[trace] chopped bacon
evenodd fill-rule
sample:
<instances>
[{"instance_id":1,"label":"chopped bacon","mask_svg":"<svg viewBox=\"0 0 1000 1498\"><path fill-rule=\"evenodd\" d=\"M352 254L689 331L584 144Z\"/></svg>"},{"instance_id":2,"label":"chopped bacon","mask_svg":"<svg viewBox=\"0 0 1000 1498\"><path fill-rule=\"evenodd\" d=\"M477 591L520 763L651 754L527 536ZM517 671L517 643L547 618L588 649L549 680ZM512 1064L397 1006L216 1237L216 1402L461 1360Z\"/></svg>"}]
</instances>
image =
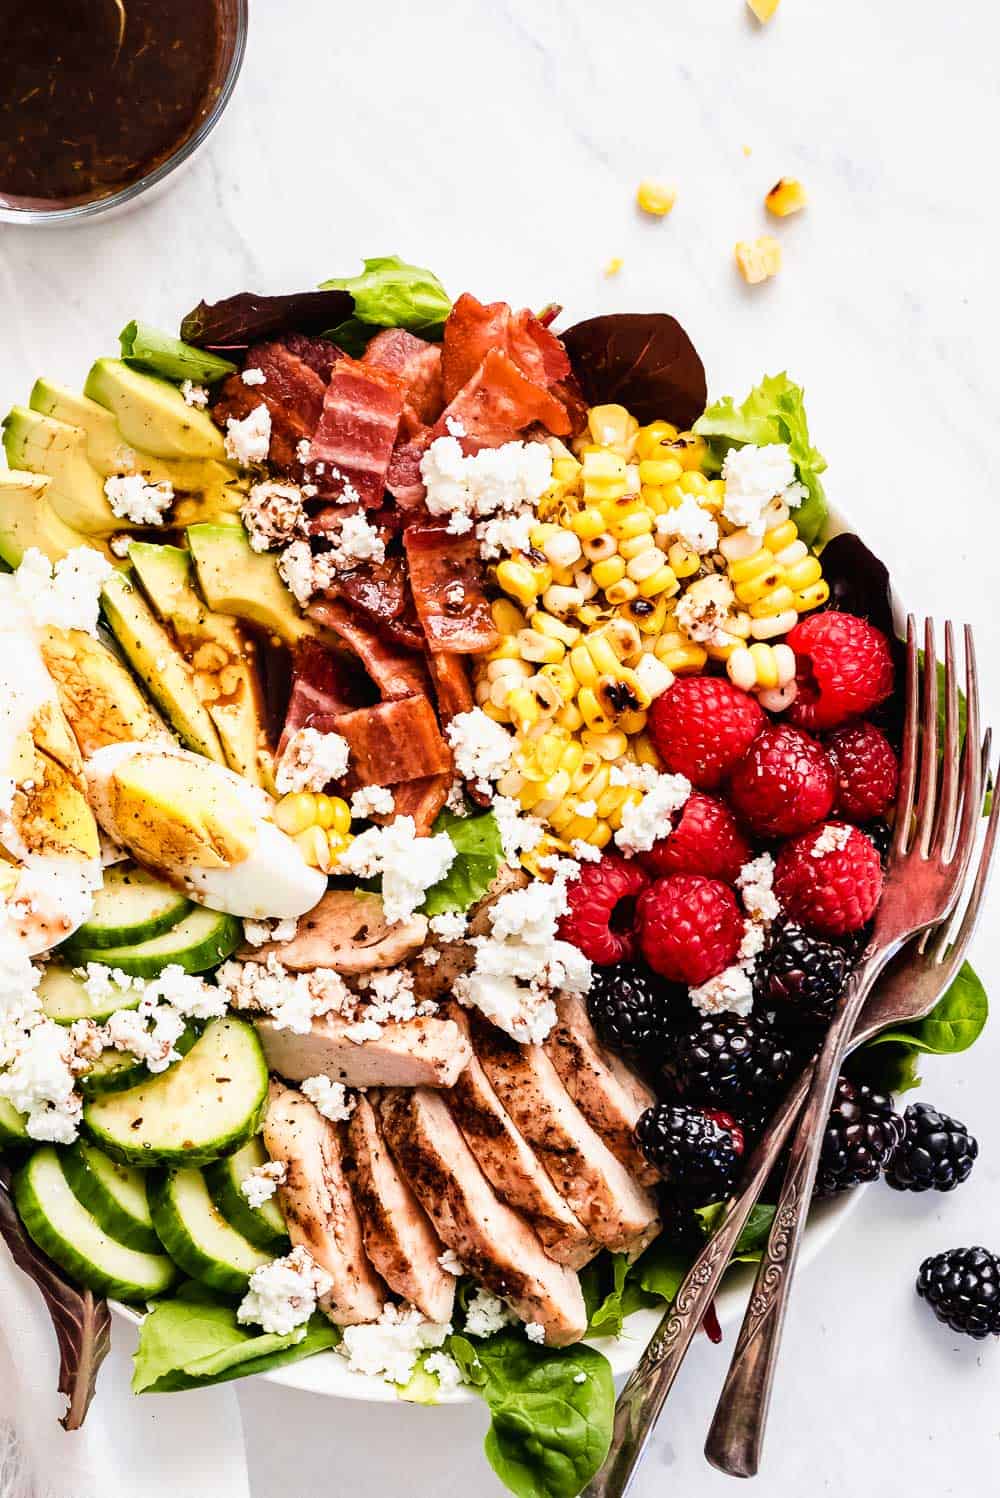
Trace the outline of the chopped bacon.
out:
<instances>
[{"instance_id":1,"label":"chopped bacon","mask_svg":"<svg viewBox=\"0 0 1000 1498\"><path fill-rule=\"evenodd\" d=\"M513 313L507 303L483 304L466 292L454 304L445 326L443 345L443 374L445 399L450 402L473 377L490 350L498 350L507 354L526 377L547 389L570 374L570 361L561 340L527 309Z\"/></svg>"},{"instance_id":2,"label":"chopped bacon","mask_svg":"<svg viewBox=\"0 0 1000 1498\"><path fill-rule=\"evenodd\" d=\"M296 646L292 666L292 682L279 749L279 756L288 737L299 728L315 724L317 720L329 719L339 714L351 712L363 704L371 689L357 663L345 650L334 649L318 640L307 637Z\"/></svg>"},{"instance_id":3,"label":"chopped bacon","mask_svg":"<svg viewBox=\"0 0 1000 1498\"><path fill-rule=\"evenodd\" d=\"M359 656L369 675L386 699L400 699L415 695L427 695L429 687L425 665L421 657L386 638L385 634L358 616L347 604L339 601L328 601L311 605L308 611L310 617L336 634Z\"/></svg>"},{"instance_id":4,"label":"chopped bacon","mask_svg":"<svg viewBox=\"0 0 1000 1498\"><path fill-rule=\"evenodd\" d=\"M435 436L447 433L449 420L460 423L467 436L481 446L496 446L508 441L537 421L555 436L568 435L571 425L564 406L543 387L527 377L504 351L494 348L487 355L475 373L450 402L442 417L432 430Z\"/></svg>"},{"instance_id":5,"label":"chopped bacon","mask_svg":"<svg viewBox=\"0 0 1000 1498\"><path fill-rule=\"evenodd\" d=\"M450 773L400 783L394 789L394 810L390 816L373 816L372 820L382 824L392 821L396 816L409 815L414 819L416 833L419 837L429 835L436 817L446 802L452 778Z\"/></svg>"},{"instance_id":6,"label":"chopped bacon","mask_svg":"<svg viewBox=\"0 0 1000 1498\"><path fill-rule=\"evenodd\" d=\"M428 654L428 662L437 698L439 718L444 726L453 718L472 709L475 703L465 660L459 654L430 650Z\"/></svg>"},{"instance_id":7,"label":"chopped bacon","mask_svg":"<svg viewBox=\"0 0 1000 1498\"><path fill-rule=\"evenodd\" d=\"M433 424L441 413L445 402L442 383L442 349L440 344L432 344L402 328L389 328L378 333L369 344L362 359L362 363L384 369L397 376L403 384L405 393L403 417L408 435L426 424Z\"/></svg>"},{"instance_id":8,"label":"chopped bacon","mask_svg":"<svg viewBox=\"0 0 1000 1498\"><path fill-rule=\"evenodd\" d=\"M433 428L424 428L394 450L389 463L386 476L386 487L400 507L407 510L417 508L423 504L425 489L420 469L421 460L433 435Z\"/></svg>"},{"instance_id":9,"label":"chopped bacon","mask_svg":"<svg viewBox=\"0 0 1000 1498\"><path fill-rule=\"evenodd\" d=\"M351 782L362 786L376 784L393 785L439 775L450 775L452 767L451 754L440 732L434 711L427 697L420 695L389 701L333 717L330 726L347 740L350 750Z\"/></svg>"},{"instance_id":10,"label":"chopped bacon","mask_svg":"<svg viewBox=\"0 0 1000 1498\"><path fill-rule=\"evenodd\" d=\"M571 363L562 341L544 324L528 310L524 309L513 315L510 325L507 350L514 361L526 375L548 388L567 378L571 371Z\"/></svg>"},{"instance_id":11,"label":"chopped bacon","mask_svg":"<svg viewBox=\"0 0 1000 1498\"><path fill-rule=\"evenodd\" d=\"M358 498L365 508L376 508L382 501L388 464L397 435L405 390L396 375L344 356L335 363L324 397L322 413L312 439L305 472L323 499Z\"/></svg>"},{"instance_id":12,"label":"chopped bacon","mask_svg":"<svg viewBox=\"0 0 1000 1498\"><path fill-rule=\"evenodd\" d=\"M407 602L406 585L402 557L391 557L378 564L366 563L339 574L335 583L322 589L322 595L327 598L343 598L377 624L390 624L401 617Z\"/></svg>"},{"instance_id":13,"label":"chopped bacon","mask_svg":"<svg viewBox=\"0 0 1000 1498\"><path fill-rule=\"evenodd\" d=\"M225 432L228 418L244 419L263 402L271 414L271 437L268 461L280 473L298 480L302 475L302 465L297 452L299 442L311 439L322 414L326 379L318 370L330 362L328 350L338 353L333 344L292 335L285 339L255 345L248 353L246 367L260 370L265 376L264 383L250 386L236 373L223 382L211 413L217 425Z\"/></svg>"},{"instance_id":14,"label":"chopped bacon","mask_svg":"<svg viewBox=\"0 0 1000 1498\"><path fill-rule=\"evenodd\" d=\"M494 648L499 639L483 587L482 571L476 539L472 535L454 536L443 524L418 524L407 527L404 538L411 588L419 617L430 649L461 653L481 652Z\"/></svg>"}]
</instances>

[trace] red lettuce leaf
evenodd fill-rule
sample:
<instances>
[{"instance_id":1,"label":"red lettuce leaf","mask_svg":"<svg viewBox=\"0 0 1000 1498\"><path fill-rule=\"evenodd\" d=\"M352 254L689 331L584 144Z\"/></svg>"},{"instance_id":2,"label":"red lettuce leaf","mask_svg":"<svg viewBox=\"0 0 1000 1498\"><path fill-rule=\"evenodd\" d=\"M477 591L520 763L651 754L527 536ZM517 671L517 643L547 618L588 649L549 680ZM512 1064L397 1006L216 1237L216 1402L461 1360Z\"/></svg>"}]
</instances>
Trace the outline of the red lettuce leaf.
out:
<instances>
[{"instance_id":1,"label":"red lettuce leaf","mask_svg":"<svg viewBox=\"0 0 1000 1498\"><path fill-rule=\"evenodd\" d=\"M700 357L682 327L671 315L659 314L608 314L580 322L561 335L589 405L618 402L643 424L661 418L683 429L689 428L706 407L707 391L705 371Z\"/></svg>"},{"instance_id":2,"label":"red lettuce leaf","mask_svg":"<svg viewBox=\"0 0 1000 1498\"><path fill-rule=\"evenodd\" d=\"M16 1264L38 1287L45 1301L57 1335L60 1354L59 1392L67 1396L68 1407L60 1422L66 1430L75 1430L82 1426L95 1391L98 1371L110 1348L111 1317L106 1300L72 1284L55 1264L37 1248L25 1232L15 1208L10 1189L11 1170L0 1166L0 1231Z\"/></svg>"},{"instance_id":3,"label":"red lettuce leaf","mask_svg":"<svg viewBox=\"0 0 1000 1498\"><path fill-rule=\"evenodd\" d=\"M291 332L316 335L344 322L353 313L354 301L350 293L340 290L319 290L299 293L270 296L244 292L211 304L203 301L183 318L180 334L183 340L198 347L216 350L239 350L259 341Z\"/></svg>"}]
</instances>

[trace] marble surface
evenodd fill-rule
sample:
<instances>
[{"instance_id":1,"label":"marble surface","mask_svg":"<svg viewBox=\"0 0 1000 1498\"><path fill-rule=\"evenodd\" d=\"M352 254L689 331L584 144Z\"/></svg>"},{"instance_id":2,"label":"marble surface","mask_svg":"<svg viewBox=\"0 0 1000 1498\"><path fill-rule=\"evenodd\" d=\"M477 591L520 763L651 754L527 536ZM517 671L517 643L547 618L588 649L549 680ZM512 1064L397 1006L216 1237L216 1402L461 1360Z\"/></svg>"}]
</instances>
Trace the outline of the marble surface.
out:
<instances>
[{"instance_id":1,"label":"marble surface","mask_svg":"<svg viewBox=\"0 0 1000 1498\"><path fill-rule=\"evenodd\" d=\"M923 0L786 0L775 22L761 30L737 0L595 3L591 0L434 0L334 7L325 0L254 0L250 48L238 94L207 149L167 194L119 221L68 231L0 230L0 405L25 398L36 373L76 381L133 315L168 326L194 302L244 288L293 289L354 269L363 253L397 252L437 270L449 288L536 306L557 298L572 317L619 309L674 311L699 343L714 392L742 392L762 372L787 368L807 386L813 435L830 460L829 491L892 561L906 596L921 610L958 611L978 627L988 705L1000 709L996 597L1000 472L992 362L1000 323L994 255L1000 221L989 156L1000 119L992 54L1000 37L992 0L942 8ZM936 1326L911 1291L923 1255L965 1242L1000 1244L1000 1138L995 1083L1000 1054L995 1030L968 1059L928 1065L926 1095L976 1126L984 1152L971 1183L955 1196L921 1200L873 1188L825 1256L803 1274L793 1303L762 1477L760 1498L839 1493L914 1498L987 1493L996 1483L1000 1349L962 1342ZM499 1492L480 1454L483 1412L337 1405L257 1382L240 1390L255 1498L398 1495L444 1498ZM726 1352L701 1343L693 1351L634 1493L712 1498L727 1487L700 1454ZM780 226L786 268L770 286L745 289L731 265L732 242L767 230L762 195L779 174L801 176L812 197L807 213ZM646 174L677 184L678 206L667 222L642 221L632 207L635 184ZM995 897L976 959L997 988ZM602 275L610 256L625 259L618 278Z\"/></svg>"}]
</instances>

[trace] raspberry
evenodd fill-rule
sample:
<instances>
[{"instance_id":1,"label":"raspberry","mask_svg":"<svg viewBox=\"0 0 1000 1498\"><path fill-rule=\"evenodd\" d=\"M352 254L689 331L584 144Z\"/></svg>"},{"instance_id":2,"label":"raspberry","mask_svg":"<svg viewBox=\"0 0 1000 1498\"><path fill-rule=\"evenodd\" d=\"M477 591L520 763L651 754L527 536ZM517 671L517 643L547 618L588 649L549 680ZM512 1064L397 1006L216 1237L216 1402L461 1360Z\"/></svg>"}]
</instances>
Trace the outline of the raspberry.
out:
<instances>
[{"instance_id":1,"label":"raspberry","mask_svg":"<svg viewBox=\"0 0 1000 1498\"><path fill-rule=\"evenodd\" d=\"M681 679L655 700L649 712L648 727L651 738L667 770L685 775L698 789L709 790L717 787L746 751L765 725L765 716L755 698L735 687L726 679L703 676Z\"/></svg>"},{"instance_id":2,"label":"raspberry","mask_svg":"<svg viewBox=\"0 0 1000 1498\"><path fill-rule=\"evenodd\" d=\"M773 890L786 913L814 933L831 936L857 931L869 921L878 903L883 879L881 861L874 845L861 831L842 822L828 822L787 843L777 859Z\"/></svg>"},{"instance_id":3,"label":"raspberry","mask_svg":"<svg viewBox=\"0 0 1000 1498\"><path fill-rule=\"evenodd\" d=\"M837 786L834 808L836 815L853 822L867 822L882 816L894 802L897 788L899 768L894 750L880 729L868 722L859 722L838 729L825 743L835 769Z\"/></svg>"},{"instance_id":4,"label":"raspberry","mask_svg":"<svg viewBox=\"0 0 1000 1498\"><path fill-rule=\"evenodd\" d=\"M639 862L655 878L677 873L695 873L733 884L742 868L752 857L751 850L727 807L715 798L694 791L689 797L673 830L656 842L650 850L638 855Z\"/></svg>"},{"instance_id":5,"label":"raspberry","mask_svg":"<svg viewBox=\"0 0 1000 1498\"><path fill-rule=\"evenodd\" d=\"M736 813L757 836L769 838L795 835L823 820L833 807L836 784L833 764L823 747L803 731L786 724L779 724L764 729L734 770L729 783L729 801Z\"/></svg>"},{"instance_id":6,"label":"raspberry","mask_svg":"<svg viewBox=\"0 0 1000 1498\"><path fill-rule=\"evenodd\" d=\"M787 714L793 723L814 732L834 728L855 717L864 715L891 695L895 672L887 637L862 618L833 610L807 617L793 628L785 640L797 657L797 695Z\"/></svg>"},{"instance_id":7,"label":"raspberry","mask_svg":"<svg viewBox=\"0 0 1000 1498\"><path fill-rule=\"evenodd\" d=\"M665 979L694 987L706 982L734 962L744 932L744 919L732 890L720 882L697 875L682 874L655 881L640 897L636 907L639 942L643 954L650 966Z\"/></svg>"},{"instance_id":8,"label":"raspberry","mask_svg":"<svg viewBox=\"0 0 1000 1498\"><path fill-rule=\"evenodd\" d=\"M560 921L559 936L577 947L595 964L606 965L632 959L635 954L635 900L650 882L638 865L608 854L599 861L580 864L580 875L567 886L568 910Z\"/></svg>"}]
</instances>

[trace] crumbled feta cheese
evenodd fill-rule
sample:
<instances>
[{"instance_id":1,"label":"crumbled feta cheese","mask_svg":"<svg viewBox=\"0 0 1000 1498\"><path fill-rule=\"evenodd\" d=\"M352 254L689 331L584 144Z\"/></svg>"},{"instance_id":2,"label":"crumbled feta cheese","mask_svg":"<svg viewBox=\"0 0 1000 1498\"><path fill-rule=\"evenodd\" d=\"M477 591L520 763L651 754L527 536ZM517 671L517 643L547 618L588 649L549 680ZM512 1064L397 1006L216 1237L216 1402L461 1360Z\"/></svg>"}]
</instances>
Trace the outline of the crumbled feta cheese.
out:
<instances>
[{"instance_id":1,"label":"crumbled feta cheese","mask_svg":"<svg viewBox=\"0 0 1000 1498\"><path fill-rule=\"evenodd\" d=\"M117 1011L109 1017L104 1027L107 1044L114 1049L127 1052L146 1064L151 1074L163 1071L180 1057L175 1044L185 1030L185 1021L178 1011L169 1005L146 1006L142 1000L138 1008Z\"/></svg>"},{"instance_id":2,"label":"crumbled feta cheese","mask_svg":"<svg viewBox=\"0 0 1000 1498\"><path fill-rule=\"evenodd\" d=\"M241 519L247 531L252 549L257 552L264 552L275 546L282 545L304 534L307 521L303 500L303 491L299 485L288 481L264 480L252 486L240 510Z\"/></svg>"},{"instance_id":3,"label":"crumbled feta cheese","mask_svg":"<svg viewBox=\"0 0 1000 1498\"><path fill-rule=\"evenodd\" d=\"M545 1328L542 1324L535 1322L530 1322L525 1324L524 1329L525 1334L528 1340L534 1343L540 1344L544 1344L546 1340Z\"/></svg>"},{"instance_id":4,"label":"crumbled feta cheese","mask_svg":"<svg viewBox=\"0 0 1000 1498\"><path fill-rule=\"evenodd\" d=\"M309 461L311 453L311 442L304 438L299 440L296 446L296 456L299 462L304 464Z\"/></svg>"},{"instance_id":5,"label":"crumbled feta cheese","mask_svg":"<svg viewBox=\"0 0 1000 1498\"><path fill-rule=\"evenodd\" d=\"M513 441L496 448L485 448L469 457L464 454L458 436L448 435L432 441L421 461L421 473L426 489L426 506L433 516L450 516L456 512L481 519L500 513L520 513L527 507L534 507L551 484L552 455L545 443Z\"/></svg>"},{"instance_id":6,"label":"crumbled feta cheese","mask_svg":"<svg viewBox=\"0 0 1000 1498\"><path fill-rule=\"evenodd\" d=\"M410 1379L420 1354L427 1349L440 1349L451 1332L451 1324L430 1322L413 1306L387 1303L377 1322L344 1327L342 1341L337 1350L347 1358L350 1370L371 1377L382 1377L388 1382L404 1386Z\"/></svg>"},{"instance_id":7,"label":"crumbled feta cheese","mask_svg":"<svg viewBox=\"0 0 1000 1498\"><path fill-rule=\"evenodd\" d=\"M102 552L88 546L81 546L71 550L53 566L38 548L28 548L13 576L18 599L36 626L52 625L64 629L77 629L96 635L101 587L114 570Z\"/></svg>"},{"instance_id":8,"label":"crumbled feta cheese","mask_svg":"<svg viewBox=\"0 0 1000 1498\"><path fill-rule=\"evenodd\" d=\"M448 533L458 536L466 534L473 529L473 522L470 516L460 511L453 511L449 517L446 529Z\"/></svg>"},{"instance_id":9,"label":"crumbled feta cheese","mask_svg":"<svg viewBox=\"0 0 1000 1498\"><path fill-rule=\"evenodd\" d=\"M504 727L490 718L478 706L452 718L446 727L446 736L453 752L456 770L467 780L473 782L488 795L491 789L490 782L498 780L509 767L514 747L514 738Z\"/></svg>"},{"instance_id":10,"label":"crumbled feta cheese","mask_svg":"<svg viewBox=\"0 0 1000 1498\"><path fill-rule=\"evenodd\" d=\"M672 830L674 817L681 811L691 793L692 786L685 776L677 774L660 774L638 804L626 803L622 810L621 825L615 836L616 844L627 854L649 851L657 840L664 837Z\"/></svg>"},{"instance_id":11,"label":"crumbled feta cheese","mask_svg":"<svg viewBox=\"0 0 1000 1498\"><path fill-rule=\"evenodd\" d=\"M522 813L519 803L510 797L496 793L490 807L496 820L505 859L511 864L517 864L521 851L530 851L537 846L544 834L544 825L539 818Z\"/></svg>"},{"instance_id":12,"label":"crumbled feta cheese","mask_svg":"<svg viewBox=\"0 0 1000 1498\"><path fill-rule=\"evenodd\" d=\"M574 858L581 862L599 862L602 856L602 850L594 844L578 838L571 841L570 847Z\"/></svg>"},{"instance_id":13,"label":"crumbled feta cheese","mask_svg":"<svg viewBox=\"0 0 1000 1498\"><path fill-rule=\"evenodd\" d=\"M464 784L461 777L455 777L449 788L445 804L448 810L458 817L464 817L469 815L469 808L465 798Z\"/></svg>"},{"instance_id":14,"label":"crumbled feta cheese","mask_svg":"<svg viewBox=\"0 0 1000 1498\"><path fill-rule=\"evenodd\" d=\"M119 532L111 536L108 541L109 548L116 557L123 559L128 557L132 536L127 532Z\"/></svg>"},{"instance_id":15,"label":"crumbled feta cheese","mask_svg":"<svg viewBox=\"0 0 1000 1498\"><path fill-rule=\"evenodd\" d=\"M438 965L441 958L441 953L439 949L431 946L425 946L421 951L419 955L419 959L426 968L432 968Z\"/></svg>"},{"instance_id":16,"label":"crumbled feta cheese","mask_svg":"<svg viewBox=\"0 0 1000 1498\"><path fill-rule=\"evenodd\" d=\"M356 1105L356 1099L349 1095L345 1086L325 1075L316 1075L304 1079L299 1085L301 1091L325 1118L333 1122L341 1122L349 1119Z\"/></svg>"},{"instance_id":17,"label":"crumbled feta cheese","mask_svg":"<svg viewBox=\"0 0 1000 1498\"><path fill-rule=\"evenodd\" d=\"M720 646L726 645L729 641L728 624L735 601L735 595L729 582L719 574L700 579L682 595L677 605L674 616L678 625L687 636L697 643Z\"/></svg>"},{"instance_id":18,"label":"crumbled feta cheese","mask_svg":"<svg viewBox=\"0 0 1000 1498\"><path fill-rule=\"evenodd\" d=\"M261 386L266 383L266 375L264 371L255 367L247 367L241 373L241 379L244 384L249 387Z\"/></svg>"},{"instance_id":19,"label":"crumbled feta cheese","mask_svg":"<svg viewBox=\"0 0 1000 1498\"><path fill-rule=\"evenodd\" d=\"M330 732L321 732L311 727L297 729L290 737L276 768L275 783L280 794L308 791L320 792L332 781L340 779L346 772L349 760L349 744L341 735Z\"/></svg>"},{"instance_id":20,"label":"crumbled feta cheese","mask_svg":"<svg viewBox=\"0 0 1000 1498\"><path fill-rule=\"evenodd\" d=\"M275 1194L279 1186L284 1184L287 1178L287 1165L282 1161L269 1161L252 1169L240 1183L240 1191L251 1208L258 1209L265 1205Z\"/></svg>"},{"instance_id":21,"label":"crumbled feta cheese","mask_svg":"<svg viewBox=\"0 0 1000 1498\"><path fill-rule=\"evenodd\" d=\"M659 779L659 772L651 765L634 763L626 761L611 765L609 776L610 784L616 786L630 786L647 792L654 789Z\"/></svg>"},{"instance_id":22,"label":"crumbled feta cheese","mask_svg":"<svg viewBox=\"0 0 1000 1498\"><path fill-rule=\"evenodd\" d=\"M341 521L339 532L331 538L333 543L331 550L336 554L341 565L347 566L361 562L382 563L385 559L385 544L380 535L378 528L370 524L362 512L347 514Z\"/></svg>"},{"instance_id":23,"label":"crumbled feta cheese","mask_svg":"<svg viewBox=\"0 0 1000 1498\"><path fill-rule=\"evenodd\" d=\"M741 891L744 908L752 919L765 923L773 922L780 913L780 907L773 890L775 863L771 854L764 853L743 866L736 879L737 888Z\"/></svg>"},{"instance_id":24,"label":"crumbled feta cheese","mask_svg":"<svg viewBox=\"0 0 1000 1498\"><path fill-rule=\"evenodd\" d=\"M225 438L225 450L228 457L244 468L264 462L268 457L271 435L271 414L266 404L261 403L243 420L232 417L227 418L227 432Z\"/></svg>"},{"instance_id":25,"label":"crumbled feta cheese","mask_svg":"<svg viewBox=\"0 0 1000 1498\"><path fill-rule=\"evenodd\" d=\"M810 850L810 856L817 859L822 858L825 854L842 851L847 845L850 839L852 830L851 826L827 823L813 840Z\"/></svg>"},{"instance_id":26,"label":"crumbled feta cheese","mask_svg":"<svg viewBox=\"0 0 1000 1498\"><path fill-rule=\"evenodd\" d=\"M382 815L392 815L395 806L394 795L390 788L377 785L370 785L361 788L352 795L350 804L351 816L358 818L370 818L373 814Z\"/></svg>"},{"instance_id":27,"label":"crumbled feta cheese","mask_svg":"<svg viewBox=\"0 0 1000 1498\"><path fill-rule=\"evenodd\" d=\"M738 964L751 971L756 960L767 944L767 931L765 926L755 921L749 920L744 924L744 931L737 955Z\"/></svg>"},{"instance_id":28,"label":"crumbled feta cheese","mask_svg":"<svg viewBox=\"0 0 1000 1498\"><path fill-rule=\"evenodd\" d=\"M463 912L443 912L430 918L429 923L429 929L436 939L445 944L464 939L468 931L468 918Z\"/></svg>"},{"instance_id":29,"label":"crumbled feta cheese","mask_svg":"<svg viewBox=\"0 0 1000 1498\"><path fill-rule=\"evenodd\" d=\"M315 1261L306 1248L298 1246L288 1255L257 1268L250 1277L248 1290L237 1310L237 1320L241 1323L258 1323L265 1332L284 1337L307 1322L317 1308L317 1299L332 1288L333 1280Z\"/></svg>"},{"instance_id":30,"label":"crumbled feta cheese","mask_svg":"<svg viewBox=\"0 0 1000 1498\"><path fill-rule=\"evenodd\" d=\"M360 834L340 856L337 870L364 878L381 874L383 907L387 921L391 923L408 919L422 903L428 889L444 878L454 860L456 851L452 841L444 832L428 837L417 837L413 817L399 816L385 827L374 827Z\"/></svg>"},{"instance_id":31,"label":"crumbled feta cheese","mask_svg":"<svg viewBox=\"0 0 1000 1498\"><path fill-rule=\"evenodd\" d=\"M173 485L168 480L150 484L141 473L126 475L108 477L104 483L104 492L115 516L139 526L157 526L162 524L166 513L174 501Z\"/></svg>"},{"instance_id":32,"label":"crumbled feta cheese","mask_svg":"<svg viewBox=\"0 0 1000 1498\"><path fill-rule=\"evenodd\" d=\"M291 542L281 553L278 560L279 574L287 587L301 607L305 607L317 590L318 582L315 571L315 559L308 541L301 539Z\"/></svg>"},{"instance_id":33,"label":"crumbled feta cheese","mask_svg":"<svg viewBox=\"0 0 1000 1498\"><path fill-rule=\"evenodd\" d=\"M144 987L143 979L126 974L123 970L94 962L88 962L85 967L75 970L76 975L81 977L88 997L95 1007L114 1004L124 1008L130 1003L129 994L142 991Z\"/></svg>"},{"instance_id":34,"label":"crumbled feta cheese","mask_svg":"<svg viewBox=\"0 0 1000 1498\"><path fill-rule=\"evenodd\" d=\"M731 966L701 985L690 989L689 994L692 1004L703 1014L708 1015L729 1012L745 1018L753 1008L753 989L751 977L742 966Z\"/></svg>"},{"instance_id":35,"label":"crumbled feta cheese","mask_svg":"<svg viewBox=\"0 0 1000 1498\"><path fill-rule=\"evenodd\" d=\"M178 963L166 965L157 978L150 981L146 987L143 1002L148 1005L167 1004L177 1010L184 1018L203 1021L224 1016L226 1009L225 995L220 993L217 986L208 982L201 976L189 973Z\"/></svg>"},{"instance_id":36,"label":"crumbled feta cheese","mask_svg":"<svg viewBox=\"0 0 1000 1498\"><path fill-rule=\"evenodd\" d=\"M446 1248L438 1258L438 1263L445 1272L457 1278L465 1274L464 1264L452 1249Z\"/></svg>"},{"instance_id":37,"label":"crumbled feta cheese","mask_svg":"<svg viewBox=\"0 0 1000 1498\"><path fill-rule=\"evenodd\" d=\"M586 1383L587 1379L587 1375L582 1371L573 1376L573 1383L579 1385Z\"/></svg>"},{"instance_id":38,"label":"crumbled feta cheese","mask_svg":"<svg viewBox=\"0 0 1000 1498\"><path fill-rule=\"evenodd\" d=\"M467 1308L464 1328L467 1334L482 1338L490 1337L505 1326L512 1324L516 1319L504 1302L483 1287L478 1287Z\"/></svg>"},{"instance_id":39,"label":"crumbled feta cheese","mask_svg":"<svg viewBox=\"0 0 1000 1498\"><path fill-rule=\"evenodd\" d=\"M656 527L659 538L679 539L694 551L702 555L714 551L719 544L719 530L717 522L708 511L701 506L693 495L684 495L680 503L657 517Z\"/></svg>"},{"instance_id":40,"label":"crumbled feta cheese","mask_svg":"<svg viewBox=\"0 0 1000 1498\"><path fill-rule=\"evenodd\" d=\"M772 499L779 497L791 508L799 506L806 495L804 487L796 481L796 469L786 444L771 444L760 447L748 443L745 447L729 449L721 472L726 485L722 514L735 526L744 527L754 536L764 535L763 512Z\"/></svg>"},{"instance_id":41,"label":"crumbled feta cheese","mask_svg":"<svg viewBox=\"0 0 1000 1498\"><path fill-rule=\"evenodd\" d=\"M14 1053L6 1069L0 1075L0 1098L6 1099L18 1113L26 1115L25 1128L32 1139L63 1144L70 1144L77 1136L82 1115L82 1099L76 1088L72 1039L66 1028L46 1018L39 1018L15 1043Z\"/></svg>"},{"instance_id":42,"label":"crumbled feta cheese","mask_svg":"<svg viewBox=\"0 0 1000 1498\"><path fill-rule=\"evenodd\" d=\"M243 922L243 930L244 938L248 945L256 947L271 943L285 944L292 941L297 933L298 921L294 918L268 918L260 920L245 918Z\"/></svg>"},{"instance_id":43,"label":"crumbled feta cheese","mask_svg":"<svg viewBox=\"0 0 1000 1498\"><path fill-rule=\"evenodd\" d=\"M424 1370L436 1377L441 1393L446 1394L452 1392L464 1382L464 1376L459 1365L453 1357L443 1351L437 1350L427 1354L423 1364Z\"/></svg>"},{"instance_id":44,"label":"crumbled feta cheese","mask_svg":"<svg viewBox=\"0 0 1000 1498\"><path fill-rule=\"evenodd\" d=\"M207 406L209 398L209 389L203 385L197 384L188 378L181 382L181 392L186 405L198 409L203 409Z\"/></svg>"},{"instance_id":45,"label":"crumbled feta cheese","mask_svg":"<svg viewBox=\"0 0 1000 1498\"><path fill-rule=\"evenodd\" d=\"M272 952L263 963L255 961L230 961L222 965L216 975L217 986L226 1001L235 1008L269 1014L277 1029L288 1029L297 1034L308 1034L314 1020L327 1013L335 1012L346 1018L353 1018L357 1007L355 998L339 975L331 969L319 968L307 973L291 974Z\"/></svg>"},{"instance_id":46,"label":"crumbled feta cheese","mask_svg":"<svg viewBox=\"0 0 1000 1498\"><path fill-rule=\"evenodd\" d=\"M505 553L523 552L529 550L531 533L537 523L537 516L533 510L526 509L516 514L496 516L478 523L476 527L476 535L479 542L479 551L484 560L495 560ZM453 526L460 512L454 512L449 523L450 530ZM472 521L465 516L461 516L471 526Z\"/></svg>"}]
</instances>

